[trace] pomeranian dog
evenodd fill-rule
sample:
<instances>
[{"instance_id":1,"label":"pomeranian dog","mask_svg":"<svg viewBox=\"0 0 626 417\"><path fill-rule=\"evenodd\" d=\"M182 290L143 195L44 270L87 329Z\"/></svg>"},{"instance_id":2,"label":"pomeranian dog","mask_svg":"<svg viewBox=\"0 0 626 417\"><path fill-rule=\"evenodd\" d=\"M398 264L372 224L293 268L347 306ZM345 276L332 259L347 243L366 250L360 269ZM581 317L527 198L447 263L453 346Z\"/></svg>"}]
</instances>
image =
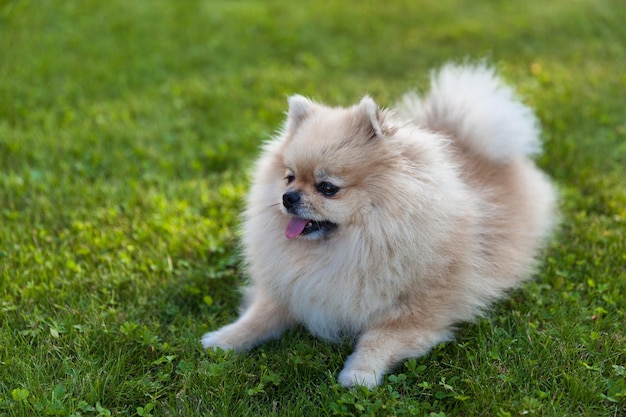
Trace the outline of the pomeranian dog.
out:
<instances>
[{"instance_id":1,"label":"pomeranian dog","mask_svg":"<svg viewBox=\"0 0 626 417\"><path fill-rule=\"evenodd\" d=\"M383 376L406 358L422 356L437 344L451 339L455 326L478 316L488 305L530 277L537 256L555 221L556 194L548 179L529 158L540 150L538 122L531 109L520 102L511 88L501 83L493 69L483 64L467 65L448 64L431 76L431 90L424 98L408 93L394 112L379 108L368 95L349 109L328 107L298 95L290 97L288 115L281 133L267 144L257 164L244 215L242 234L245 260L251 280L242 314L236 321L202 337L203 348L245 350L279 336L287 329L301 323L315 336L334 341L353 336L356 344L337 380L345 386L363 385L371 388L381 383Z\"/></svg>"}]
</instances>

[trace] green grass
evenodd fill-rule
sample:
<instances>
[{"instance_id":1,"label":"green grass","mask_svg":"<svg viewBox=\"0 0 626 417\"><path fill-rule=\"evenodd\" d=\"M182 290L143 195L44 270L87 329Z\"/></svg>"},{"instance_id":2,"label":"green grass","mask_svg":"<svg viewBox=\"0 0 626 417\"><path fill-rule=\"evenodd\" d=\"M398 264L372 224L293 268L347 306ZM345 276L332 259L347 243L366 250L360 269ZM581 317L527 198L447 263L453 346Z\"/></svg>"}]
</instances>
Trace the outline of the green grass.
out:
<instances>
[{"instance_id":1,"label":"green grass","mask_svg":"<svg viewBox=\"0 0 626 417\"><path fill-rule=\"evenodd\" d=\"M626 85L626 4L621 0L373 2L196 1L52 1L0 0L0 415L103 415L450 415L586 415L613 416L626 414ZM407 88L426 88L429 69L448 60L488 57L536 110L544 126L545 154L538 160L562 190L562 227L544 254L536 279L493 308L486 318L462 326L455 341L438 347L426 357L405 362L375 390L343 389L335 379L351 346L327 344L298 329L247 354L202 351L199 336L235 318L240 297L236 287L244 281L237 250L237 223L249 180L246 173L262 141L280 126L288 94L301 93L332 104L349 105L367 92L387 107Z\"/></svg>"}]
</instances>

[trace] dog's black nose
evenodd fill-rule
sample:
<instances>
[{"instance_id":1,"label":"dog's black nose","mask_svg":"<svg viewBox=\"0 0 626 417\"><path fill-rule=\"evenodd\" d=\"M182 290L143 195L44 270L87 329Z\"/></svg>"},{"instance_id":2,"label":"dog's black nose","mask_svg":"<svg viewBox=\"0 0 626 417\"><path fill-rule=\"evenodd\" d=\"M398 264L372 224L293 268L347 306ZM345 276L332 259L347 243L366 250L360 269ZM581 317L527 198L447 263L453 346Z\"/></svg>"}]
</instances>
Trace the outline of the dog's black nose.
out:
<instances>
[{"instance_id":1,"label":"dog's black nose","mask_svg":"<svg viewBox=\"0 0 626 417\"><path fill-rule=\"evenodd\" d=\"M283 204L285 208L290 209L294 208L300 201L301 200L300 193L293 191L289 191L291 192L284 193L282 198L283 200Z\"/></svg>"}]
</instances>

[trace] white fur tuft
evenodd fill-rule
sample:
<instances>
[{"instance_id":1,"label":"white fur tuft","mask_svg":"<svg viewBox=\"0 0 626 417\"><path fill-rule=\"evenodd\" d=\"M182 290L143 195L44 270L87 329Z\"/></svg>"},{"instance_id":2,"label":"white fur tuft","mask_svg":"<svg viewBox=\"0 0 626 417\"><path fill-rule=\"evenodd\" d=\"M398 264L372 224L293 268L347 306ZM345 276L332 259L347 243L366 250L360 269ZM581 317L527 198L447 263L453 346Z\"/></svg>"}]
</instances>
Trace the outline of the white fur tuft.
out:
<instances>
[{"instance_id":1,"label":"white fur tuft","mask_svg":"<svg viewBox=\"0 0 626 417\"><path fill-rule=\"evenodd\" d=\"M520 101L511 87L503 84L492 68L480 63L473 66L448 64L431 75L431 89L427 96L421 100L414 92L405 95L399 109L401 115L433 130L442 131L452 136L473 151L496 161L505 161L515 157L540 153L539 124L532 110Z\"/></svg>"}]
</instances>

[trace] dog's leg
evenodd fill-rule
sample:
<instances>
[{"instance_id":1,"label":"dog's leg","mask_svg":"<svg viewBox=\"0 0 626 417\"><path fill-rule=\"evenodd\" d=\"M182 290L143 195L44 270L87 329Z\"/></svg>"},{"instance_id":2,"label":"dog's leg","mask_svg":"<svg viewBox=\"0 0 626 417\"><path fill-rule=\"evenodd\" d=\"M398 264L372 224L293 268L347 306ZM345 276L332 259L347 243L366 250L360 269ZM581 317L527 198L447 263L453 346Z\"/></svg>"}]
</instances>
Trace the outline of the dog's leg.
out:
<instances>
[{"instance_id":1,"label":"dog's leg","mask_svg":"<svg viewBox=\"0 0 626 417\"><path fill-rule=\"evenodd\" d=\"M431 348L440 343L451 339L452 331L445 329L435 330L427 327L419 328L409 323L395 322L383 325L367 331L360 337L354 352L350 355L344 364L344 368L339 375L339 382L346 387L351 387L355 385L361 385L371 388L380 384L384 375L400 362L411 357L418 357L427 353Z\"/></svg>"},{"instance_id":2,"label":"dog's leg","mask_svg":"<svg viewBox=\"0 0 626 417\"><path fill-rule=\"evenodd\" d=\"M288 311L277 304L257 288L252 295L251 303L238 320L215 331L207 333L202 337L201 343L205 349L219 347L223 349L231 349L237 351L247 350L268 340L279 338L282 332L296 323Z\"/></svg>"}]
</instances>

